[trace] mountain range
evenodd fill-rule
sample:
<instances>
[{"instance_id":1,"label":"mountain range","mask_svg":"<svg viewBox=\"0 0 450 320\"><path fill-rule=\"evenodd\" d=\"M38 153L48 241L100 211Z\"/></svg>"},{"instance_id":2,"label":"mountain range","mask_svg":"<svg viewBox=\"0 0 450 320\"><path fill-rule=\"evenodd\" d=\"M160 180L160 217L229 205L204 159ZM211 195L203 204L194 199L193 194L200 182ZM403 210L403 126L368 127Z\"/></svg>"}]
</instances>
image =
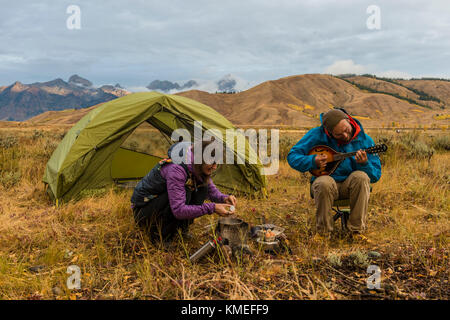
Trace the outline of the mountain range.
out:
<instances>
[{"instance_id":1,"label":"mountain range","mask_svg":"<svg viewBox=\"0 0 450 320\"><path fill-rule=\"evenodd\" d=\"M264 82L245 91L232 93L210 93L198 90L191 90L175 93L201 102L212 107L236 125L304 127L316 126L320 123L319 114L334 107L342 107L350 114L361 121L365 126L376 127L412 127L448 126L450 116L449 112L450 100L450 81L445 79L395 79L381 78L371 75L346 75L336 76L321 74L303 74ZM74 123L95 106L86 109L46 112L32 118L27 122L46 124ZM47 90L59 88L57 92L63 91L63 82L73 90L75 86L81 90L93 90L92 85L75 77L67 83L59 79L52 81L61 83L57 87L39 85ZM127 93L117 85L115 86L104 86L96 90L101 90L100 95L109 95L116 97ZM17 92L30 91L37 86L30 85L25 90L19 82L0 91L0 98L6 90L12 91L15 86Z\"/></svg>"},{"instance_id":2,"label":"mountain range","mask_svg":"<svg viewBox=\"0 0 450 320\"><path fill-rule=\"evenodd\" d=\"M104 85L97 88L88 80L76 75L72 75L67 82L60 78L46 82L38 82L30 84L24 84L18 81L8 86L0 86L0 120L12 120L21 121L47 111L84 108L114 99L130 93L122 88L119 84L114 85Z\"/></svg>"},{"instance_id":3,"label":"mountain range","mask_svg":"<svg viewBox=\"0 0 450 320\"><path fill-rule=\"evenodd\" d=\"M172 90L183 90L198 86L198 84L196 81L192 80L187 81L186 83L180 86L177 82L174 83L170 81L166 80L162 81L158 80L153 80L149 85L145 87L150 90L155 90L159 91L168 92Z\"/></svg>"},{"instance_id":4,"label":"mountain range","mask_svg":"<svg viewBox=\"0 0 450 320\"><path fill-rule=\"evenodd\" d=\"M17 121L22 121L47 111L57 111L69 109L80 109L88 107L117 98L130 93L118 84L114 85L104 85L100 87L95 87L92 82L75 74L66 81L60 78L46 82L38 82L30 84L24 84L18 81L8 86L0 86L0 120ZM173 93L193 89L207 89L208 91L231 92L237 92L237 80L230 74L217 81L199 84L196 80L190 80L181 85L176 82L155 80L145 87L151 91L155 90L165 93Z\"/></svg>"},{"instance_id":5,"label":"mountain range","mask_svg":"<svg viewBox=\"0 0 450 320\"><path fill-rule=\"evenodd\" d=\"M154 90L159 91L165 93L176 93L182 91L195 89L200 90L205 90L209 92L234 93L241 91L242 88L248 88L248 84L244 80L240 79L235 76L231 74L227 74L220 79L216 81L209 81L200 83L194 80L190 80L181 85L176 82L172 82L167 80L162 81L160 80L155 80L150 83L146 88L150 90Z\"/></svg>"}]
</instances>

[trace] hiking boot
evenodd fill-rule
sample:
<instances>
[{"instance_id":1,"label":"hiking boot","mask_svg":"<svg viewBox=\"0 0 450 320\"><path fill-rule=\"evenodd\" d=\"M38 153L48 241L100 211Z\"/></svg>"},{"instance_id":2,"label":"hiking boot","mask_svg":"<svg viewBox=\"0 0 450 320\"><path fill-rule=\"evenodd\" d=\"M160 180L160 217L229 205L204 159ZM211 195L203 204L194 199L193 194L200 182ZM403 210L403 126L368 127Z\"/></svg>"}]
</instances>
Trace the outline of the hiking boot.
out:
<instances>
[{"instance_id":1,"label":"hiking boot","mask_svg":"<svg viewBox=\"0 0 450 320\"><path fill-rule=\"evenodd\" d=\"M350 235L352 236L350 237L352 241L360 243L367 243L371 242L368 238L361 233L359 232L352 232Z\"/></svg>"}]
</instances>

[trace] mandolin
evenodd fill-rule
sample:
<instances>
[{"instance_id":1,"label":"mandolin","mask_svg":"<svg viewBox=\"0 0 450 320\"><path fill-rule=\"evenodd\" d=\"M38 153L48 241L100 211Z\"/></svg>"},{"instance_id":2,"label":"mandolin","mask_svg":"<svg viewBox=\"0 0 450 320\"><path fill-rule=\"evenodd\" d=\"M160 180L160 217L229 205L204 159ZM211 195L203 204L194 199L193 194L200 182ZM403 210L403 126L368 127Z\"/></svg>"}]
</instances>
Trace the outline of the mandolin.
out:
<instances>
[{"instance_id":1,"label":"mandolin","mask_svg":"<svg viewBox=\"0 0 450 320\"><path fill-rule=\"evenodd\" d=\"M327 156L327 163L325 167L320 169L310 170L311 174L317 177L319 176L332 174L343 160L349 157L356 155L357 151L353 152L345 153L340 153L329 147L324 145L314 146L309 152L308 155L321 155L323 154ZM380 144L363 150L368 154L372 154L379 153L387 151L387 146L384 144Z\"/></svg>"}]
</instances>

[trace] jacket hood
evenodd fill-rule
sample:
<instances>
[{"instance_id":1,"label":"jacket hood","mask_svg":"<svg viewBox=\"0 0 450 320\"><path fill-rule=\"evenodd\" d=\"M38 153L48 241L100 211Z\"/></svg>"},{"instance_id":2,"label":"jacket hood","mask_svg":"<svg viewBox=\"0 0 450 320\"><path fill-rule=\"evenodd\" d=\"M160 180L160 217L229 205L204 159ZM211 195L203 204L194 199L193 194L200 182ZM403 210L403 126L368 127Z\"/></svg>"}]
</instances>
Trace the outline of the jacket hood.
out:
<instances>
[{"instance_id":1,"label":"jacket hood","mask_svg":"<svg viewBox=\"0 0 450 320\"><path fill-rule=\"evenodd\" d=\"M360 133L364 133L363 127L362 126L360 122L356 119L350 116L344 109L339 109L341 110L347 115L352 125L356 130L355 134L349 142L346 143L348 143L357 137ZM326 129L323 124L323 114L325 113L321 113L320 116L320 118L321 126L323 130L328 137L333 138L331 135Z\"/></svg>"}]
</instances>

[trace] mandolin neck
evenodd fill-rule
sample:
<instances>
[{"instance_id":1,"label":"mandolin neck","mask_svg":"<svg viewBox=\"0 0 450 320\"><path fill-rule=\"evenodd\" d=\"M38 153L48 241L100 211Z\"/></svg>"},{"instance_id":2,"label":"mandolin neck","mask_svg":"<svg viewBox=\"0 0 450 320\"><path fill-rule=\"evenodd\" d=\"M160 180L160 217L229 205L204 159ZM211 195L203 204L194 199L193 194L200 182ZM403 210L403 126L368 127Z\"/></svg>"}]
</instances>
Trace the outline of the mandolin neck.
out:
<instances>
[{"instance_id":1,"label":"mandolin neck","mask_svg":"<svg viewBox=\"0 0 450 320\"><path fill-rule=\"evenodd\" d=\"M355 155L356 155L357 151L353 151L355 152L343 153L339 153L334 155L333 160L336 161L342 160L346 158L351 157ZM370 149L366 149L362 151L365 151L370 154L370 153L374 153L369 150Z\"/></svg>"}]
</instances>

